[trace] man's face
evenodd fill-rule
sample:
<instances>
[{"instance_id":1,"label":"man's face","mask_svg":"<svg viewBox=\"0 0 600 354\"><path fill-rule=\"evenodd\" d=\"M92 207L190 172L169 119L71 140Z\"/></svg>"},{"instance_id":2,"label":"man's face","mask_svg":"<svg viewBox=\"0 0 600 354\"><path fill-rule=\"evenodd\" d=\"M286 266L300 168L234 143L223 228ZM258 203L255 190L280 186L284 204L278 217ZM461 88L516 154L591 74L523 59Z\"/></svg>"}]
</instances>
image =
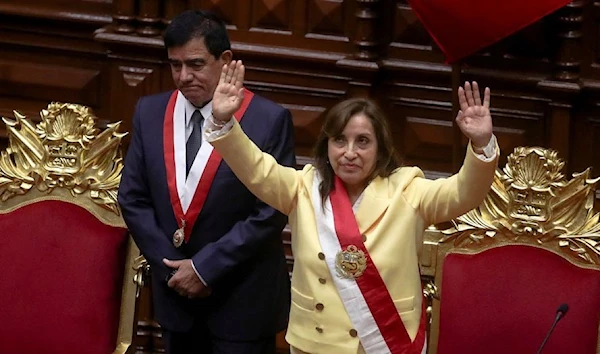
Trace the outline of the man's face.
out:
<instances>
[{"instance_id":1,"label":"man's face","mask_svg":"<svg viewBox=\"0 0 600 354\"><path fill-rule=\"evenodd\" d=\"M215 58L206 48L204 38L193 38L182 46L169 48L168 55L174 82L176 86L190 102L196 106L200 107L212 99L214 91L218 83L223 65L230 62L232 57L232 52L228 50L222 53L219 58Z\"/></svg>"}]
</instances>

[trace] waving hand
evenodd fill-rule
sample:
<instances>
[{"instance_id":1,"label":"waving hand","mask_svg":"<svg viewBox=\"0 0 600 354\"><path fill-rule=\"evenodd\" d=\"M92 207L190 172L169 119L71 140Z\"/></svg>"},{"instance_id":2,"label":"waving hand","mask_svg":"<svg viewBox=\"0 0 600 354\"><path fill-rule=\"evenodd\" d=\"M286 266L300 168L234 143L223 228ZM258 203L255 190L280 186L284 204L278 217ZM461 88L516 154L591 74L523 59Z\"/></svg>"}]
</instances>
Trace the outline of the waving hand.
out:
<instances>
[{"instance_id":1,"label":"waving hand","mask_svg":"<svg viewBox=\"0 0 600 354\"><path fill-rule=\"evenodd\" d=\"M474 146L479 147L486 146L492 137L492 118L489 110L490 102L490 89L486 87L484 91L484 98L482 103L477 82L472 82L472 88L470 83L465 81L465 88L459 87L458 91L458 95L460 106L460 110L457 115L456 122L463 133L470 139Z\"/></svg>"},{"instance_id":2,"label":"waving hand","mask_svg":"<svg viewBox=\"0 0 600 354\"><path fill-rule=\"evenodd\" d=\"M213 117L217 120L223 122L227 122L240 107L243 101L244 95L243 82L245 69L241 61L234 61L224 65L221 74L218 86L216 88L213 97Z\"/></svg>"}]
</instances>

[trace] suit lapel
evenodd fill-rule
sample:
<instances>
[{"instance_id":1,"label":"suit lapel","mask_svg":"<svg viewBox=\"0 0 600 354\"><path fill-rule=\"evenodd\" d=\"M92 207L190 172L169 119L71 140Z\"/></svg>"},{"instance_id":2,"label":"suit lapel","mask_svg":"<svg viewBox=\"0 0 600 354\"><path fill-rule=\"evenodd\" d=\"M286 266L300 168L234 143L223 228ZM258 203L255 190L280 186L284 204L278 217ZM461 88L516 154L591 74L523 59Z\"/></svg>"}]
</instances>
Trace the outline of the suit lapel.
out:
<instances>
[{"instance_id":1,"label":"suit lapel","mask_svg":"<svg viewBox=\"0 0 600 354\"><path fill-rule=\"evenodd\" d=\"M364 192L363 198L356 213L356 217L360 231L363 234L372 227L375 223L388 208L390 201L387 180L377 176L367 187Z\"/></svg>"}]
</instances>

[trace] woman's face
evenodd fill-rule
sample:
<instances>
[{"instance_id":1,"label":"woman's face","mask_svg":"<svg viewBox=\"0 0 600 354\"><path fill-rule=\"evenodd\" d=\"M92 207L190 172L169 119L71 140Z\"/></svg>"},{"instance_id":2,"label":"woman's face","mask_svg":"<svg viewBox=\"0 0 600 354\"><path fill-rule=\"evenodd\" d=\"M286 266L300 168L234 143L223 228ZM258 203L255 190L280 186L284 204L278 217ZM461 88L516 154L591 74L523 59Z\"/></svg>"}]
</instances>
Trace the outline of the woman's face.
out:
<instances>
[{"instance_id":1,"label":"woman's face","mask_svg":"<svg viewBox=\"0 0 600 354\"><path fill-rule=\"evenodd\" d=\"M335 174L342 180L349 191L354 190L362 191L367 185L369 177L375 168L377 156L378 146L374 128L369 118L363 113L359 113L350 118L350 119L340 135L328 139L328 158Z\"/></svg>"}]
</instances>

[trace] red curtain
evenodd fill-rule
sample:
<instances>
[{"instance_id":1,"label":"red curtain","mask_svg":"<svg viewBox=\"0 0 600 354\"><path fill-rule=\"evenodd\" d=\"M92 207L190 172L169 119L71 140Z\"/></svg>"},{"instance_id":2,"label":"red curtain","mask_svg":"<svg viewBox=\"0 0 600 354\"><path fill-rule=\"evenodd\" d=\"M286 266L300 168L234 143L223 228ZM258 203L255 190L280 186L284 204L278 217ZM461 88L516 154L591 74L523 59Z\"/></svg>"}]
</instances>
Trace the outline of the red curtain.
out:
<instances>
[{"instance_id":1,"label":"red curtain","mask_svg":"<svg viewBox=\"0 0 600 354\"><path fill-rule=\"evenodd\" d=\"M432 37L444 53L449 63L465 57L508 36L566 5L572 1L568 0L533 0L527 1L517 0L409 0L410 5Z\"/></svg>"}]
</instances>

